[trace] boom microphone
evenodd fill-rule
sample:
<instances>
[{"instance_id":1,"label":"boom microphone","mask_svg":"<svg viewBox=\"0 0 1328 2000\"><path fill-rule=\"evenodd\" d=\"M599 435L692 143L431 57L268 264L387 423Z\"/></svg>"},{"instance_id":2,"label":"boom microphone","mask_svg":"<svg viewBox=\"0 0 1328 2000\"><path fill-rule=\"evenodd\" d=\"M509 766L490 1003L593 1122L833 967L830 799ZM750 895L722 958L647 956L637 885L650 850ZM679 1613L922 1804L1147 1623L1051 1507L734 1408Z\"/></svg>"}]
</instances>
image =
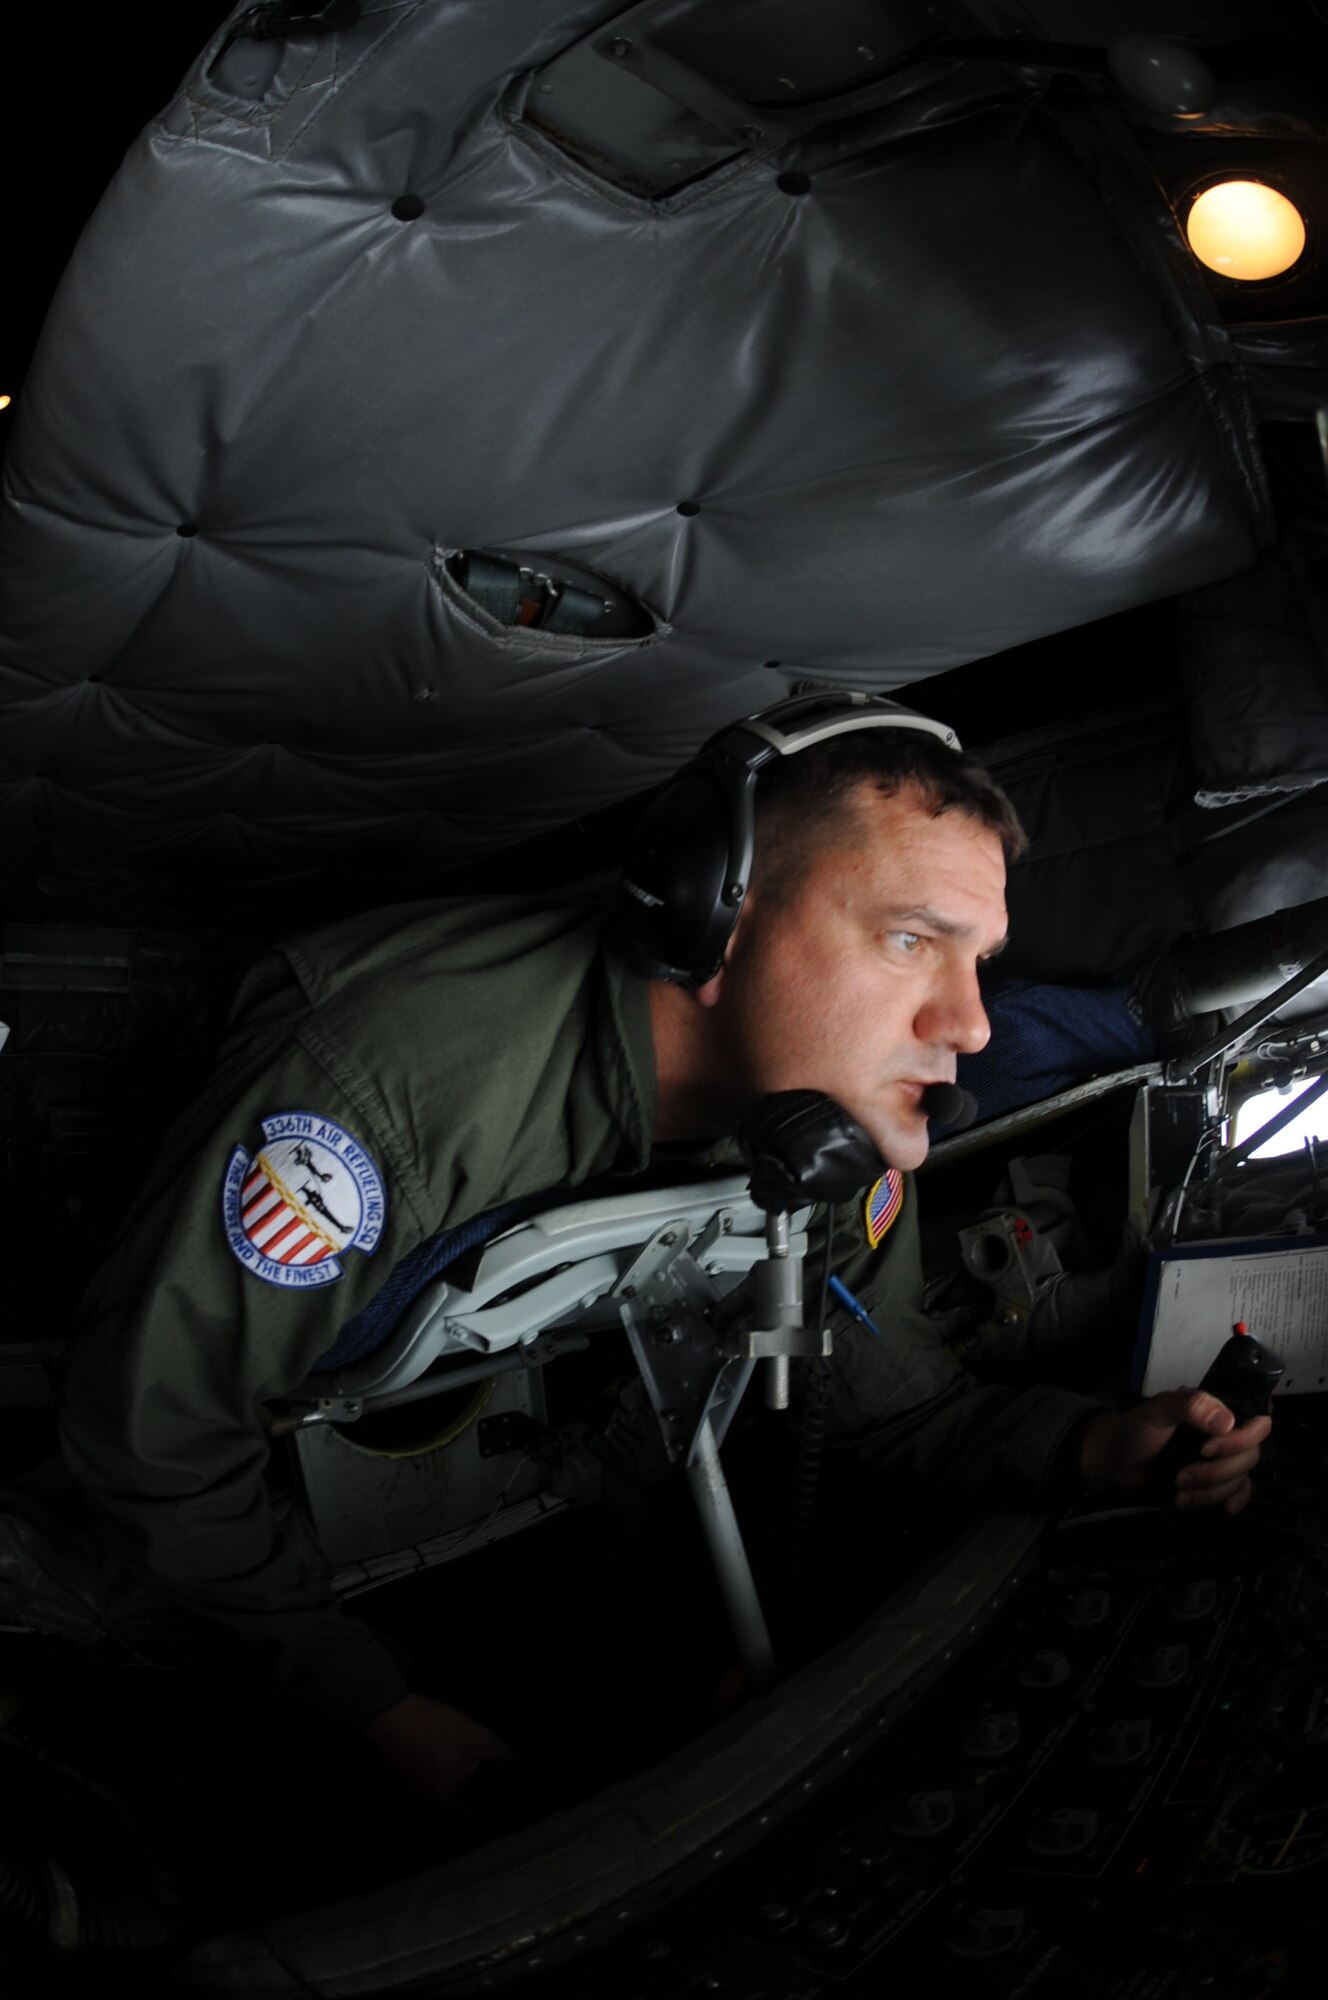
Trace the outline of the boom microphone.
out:
<instances>
[{"instance_id":1,"label":"boom microphone","mask_svg":"<svg viewBox=\"0 0 1328 2000\"><path fill-rule=\"evenodd\" d=\"M930 1124L940 1125L952 1131L960 1131L972 1125L978 1115L978 1101L971 1092L955 1084L940 1082L928 1086L922 1095L922 1104Z\"/></svg>"}]
</instances>

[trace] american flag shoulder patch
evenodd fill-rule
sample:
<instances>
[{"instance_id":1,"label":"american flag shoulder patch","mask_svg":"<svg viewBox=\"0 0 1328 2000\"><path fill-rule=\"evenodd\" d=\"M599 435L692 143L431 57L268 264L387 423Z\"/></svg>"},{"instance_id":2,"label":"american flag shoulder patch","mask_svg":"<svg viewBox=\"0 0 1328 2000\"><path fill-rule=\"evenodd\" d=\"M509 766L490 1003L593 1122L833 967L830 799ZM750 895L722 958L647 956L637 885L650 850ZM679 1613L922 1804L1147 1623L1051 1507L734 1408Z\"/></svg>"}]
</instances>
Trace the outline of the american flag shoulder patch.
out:
<instances>
[{"instance_id":1,"label":"american flag shoulder patch","mask_svg":"<svg viewBox=\"0 0 1328 2000\"><path fill-rule=\"evenodd\" d=\"M866 1234L871 1248L877 1247L898 1216L903 1202L903 1177L900 1171L892 1168L879 1178L868 1192L865 1207Z\"/></svg>"},{"instance_id":2,"label":"american flag shoulder patch","mask_svg":"<svg viewBox=\"0 0 1328 2000\"><path fill-rule=\"evenodd\" d=\"M296 1110L260 1120L264 1143L255 1153L237 1144L230 1158L223 1185L223 1221L229 1248L246 1270L266 1282L290 1290L329 1285L344 1276L343 1253L354 1248L371 1255L381 1236L386 1217L386 1197L382 1177L373 1159L344 1127L318 1115Z\"/></svg>"}]
</instances>

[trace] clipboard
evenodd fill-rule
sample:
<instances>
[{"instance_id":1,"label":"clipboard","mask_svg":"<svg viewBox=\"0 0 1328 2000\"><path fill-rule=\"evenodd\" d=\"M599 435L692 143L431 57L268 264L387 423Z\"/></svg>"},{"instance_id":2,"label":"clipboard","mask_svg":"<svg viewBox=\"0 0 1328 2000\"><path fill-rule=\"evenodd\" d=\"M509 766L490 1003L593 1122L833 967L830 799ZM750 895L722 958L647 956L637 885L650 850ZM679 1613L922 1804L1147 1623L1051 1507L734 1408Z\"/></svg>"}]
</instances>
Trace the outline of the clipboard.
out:
<instances>
[{"instance_id":1,"label":"clipboard","mask_svg":"<svg viewBox=\"0 0 1328 2000\"><path fill-rule=\"evenodd\" d=\"M1131 1386L1143 1396L1165 1389L1197 1386L1238 1319L1245 1322L1250 1333L1282 1360L1286 1369L1275 1395L1328 1392L1328 1236L1320 1234L1219 1240L1169 1246L1151 1255L1130 1377Z\"/></svg>"}]
</instances>

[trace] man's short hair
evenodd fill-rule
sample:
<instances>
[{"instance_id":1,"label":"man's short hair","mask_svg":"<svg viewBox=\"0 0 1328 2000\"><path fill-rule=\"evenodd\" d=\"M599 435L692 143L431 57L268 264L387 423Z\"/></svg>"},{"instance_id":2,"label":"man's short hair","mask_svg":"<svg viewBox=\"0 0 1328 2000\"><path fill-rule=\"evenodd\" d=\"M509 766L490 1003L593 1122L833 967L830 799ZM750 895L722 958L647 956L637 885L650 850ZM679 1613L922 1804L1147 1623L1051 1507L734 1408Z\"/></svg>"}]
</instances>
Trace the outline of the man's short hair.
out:
<instances>
[{"instance_id":1,"label":"man's short hair","mask_svg":"<svg viewBox=\"0 0 1328 2000\"><path fill-rule=\"evenodd\" d=\"M770 893L792 893L812 853L835 837L851 833L855 817L854 795L869 784L880 797L891 797L910 787L917 791L925 808L936 818L953 810L964 814L998 835L1008 863L1019 859L1029 844L1012 803L977 759L917 730L870 729L843 733L773 762L761 772L756 789L754 875Z\"/></svg>"}]
</instances>

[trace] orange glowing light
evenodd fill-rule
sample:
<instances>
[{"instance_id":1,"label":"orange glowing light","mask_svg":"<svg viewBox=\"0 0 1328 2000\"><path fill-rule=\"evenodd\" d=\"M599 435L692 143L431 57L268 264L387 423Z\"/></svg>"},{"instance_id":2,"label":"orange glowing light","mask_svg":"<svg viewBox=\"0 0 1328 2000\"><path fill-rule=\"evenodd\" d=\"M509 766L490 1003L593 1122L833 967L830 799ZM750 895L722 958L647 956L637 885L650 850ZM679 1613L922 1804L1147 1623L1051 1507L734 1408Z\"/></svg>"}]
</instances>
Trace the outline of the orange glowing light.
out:
<instances>
[{"instance_id":1,"label":"orange glowing light","mask_svg":"<svg viewBox=\"0 0 1328 2000\"><path fill-rule=\"evenodd\" d=\"M1300 258L1306 243L1305 222L1293 203L1276 189L1260 182L1232 179L1206 188L1193 202L1186 221L1186 232L1191 249L1202 264L1223 276L1247 282L1270 279L1288 270Z\"/></svg>"}]
</instances>

